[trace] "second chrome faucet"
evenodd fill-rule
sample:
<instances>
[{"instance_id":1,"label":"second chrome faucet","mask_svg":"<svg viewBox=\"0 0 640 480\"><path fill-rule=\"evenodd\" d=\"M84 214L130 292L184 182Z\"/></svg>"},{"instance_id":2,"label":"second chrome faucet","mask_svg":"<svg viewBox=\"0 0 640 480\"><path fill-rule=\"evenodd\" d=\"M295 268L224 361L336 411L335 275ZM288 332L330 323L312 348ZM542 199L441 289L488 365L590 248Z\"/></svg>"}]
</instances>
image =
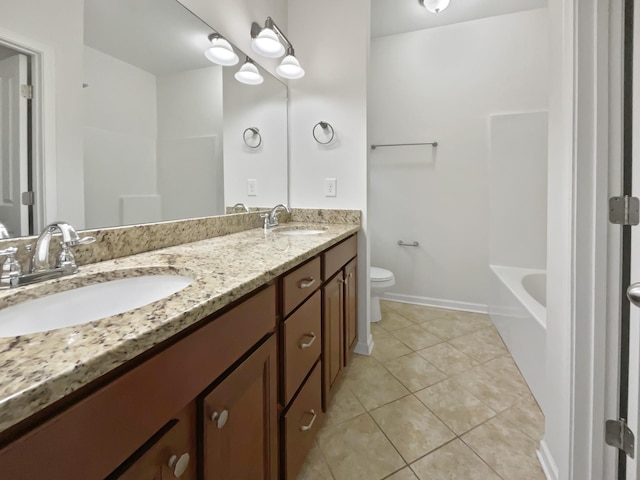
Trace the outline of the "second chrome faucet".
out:
<instances>
[{"instance_id":1,"label":"second chrome faucet","mask_svg":"<svg viewBox=\"0 0 640 480\"><path fill-rule=\"evenodd\" d=\"M290 208L283 204L278 204L268 213L262 214L261 216L264 220L264 228L267 229L279 225L278 214L283 210L290 214L291 212Z\"/></svg>"}]
</instances>

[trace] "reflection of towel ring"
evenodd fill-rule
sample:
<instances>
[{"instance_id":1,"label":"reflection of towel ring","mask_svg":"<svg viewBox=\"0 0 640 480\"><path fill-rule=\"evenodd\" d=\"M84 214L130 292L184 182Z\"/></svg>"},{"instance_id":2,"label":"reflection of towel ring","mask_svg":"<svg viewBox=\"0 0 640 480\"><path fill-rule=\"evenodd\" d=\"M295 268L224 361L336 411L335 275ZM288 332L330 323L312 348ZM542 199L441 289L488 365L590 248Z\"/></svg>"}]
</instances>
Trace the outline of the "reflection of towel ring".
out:
<instances>
[{"instance_id":1,"label":"reflection of towel ring","mask_svg":"<svg viewBox=\"0 0 640 480\"><path fill-rule=\"evenodd\" d=\"M313 127L312 132L313 136L317 143L321 144L322 145L326 145L332 142L335 136L335 132L333 128L329 123L322 121L320 121ZM316 134L316 130L319 125L323 130L330 130L331 134L329 140L325 142L320 141L317 136Z\"/></svg>"},{"instance_id":2,"label":"reflection of towel ring","mask_svg":"<svg viewBox=\"0 0 640 480\"><path fill-rule=\"evenodd\" d=\"M262 138L258 128L256 127L249 127L243 131L243 141L248 147L252 149L256 149L260 147L262 143ZM249 138L253 137L257 137L257 144L251 144L247 136L247 132L251 132L253 134Z\"/></svg>"}]
</instances>

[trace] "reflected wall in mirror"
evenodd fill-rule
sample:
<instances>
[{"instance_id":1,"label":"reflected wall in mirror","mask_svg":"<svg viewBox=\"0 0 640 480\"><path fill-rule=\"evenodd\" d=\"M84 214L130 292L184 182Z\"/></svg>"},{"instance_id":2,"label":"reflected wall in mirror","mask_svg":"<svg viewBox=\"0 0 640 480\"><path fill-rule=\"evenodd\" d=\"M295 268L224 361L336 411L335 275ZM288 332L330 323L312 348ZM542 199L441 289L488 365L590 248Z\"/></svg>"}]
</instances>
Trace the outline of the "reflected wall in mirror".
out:
<instances>
[{"instance_id":1,"label":"reflected wall in mirror","mask_svg":"<svg viewBox=\"0 0 640 480\"><path fill-rule=\"evenodd\" d=\"M64 39L66 49L60 48L67 15L73 16L85 34L74 59L64 58L54 66L56 82L69 76L71 62L80 76L74 97L68 95L60 103L56 85L56 123L65 122L63 111L81 111L78 121L56 132L57 144L68 142L71 130L83 147L79 162L65 167L65 160L59 162L51 176L45 164L41 169L42 181L37 181L37 150L31 160L35 181L29 180L28 164L19 176L3 151L1 188L0 222L12 225L12 236L37 233L46 222L65 217L65 206L84 198L74 222L80 228L95 228L224 214L225 208L241 202L250 207L287 203L287 87L258 66L265 81L260 85L241 85L233 76L241 65L222 67L209 61L203 53L211 45L208 36L216 32L175 0L81 0L66 2L59 15L48 20L62 24L49 30L35 42L49 44L57 56L65 56L70 40ZM45 216L34 207L20 206L19 198L24 191L35 190L36 199L44 199L47 182L51 182ZM21 14L39 16L42 0L32 0L19 5L13 0L0 0L0 8L22 9ZM0 18L0 66L3 58L15 56L20 51L12 49L7 26ZM243 141L243 132L249 127L258 129L263 140L259 148L248 148ZM28 40L35 32L26 27L24 32L16 32L19 38ZM8 202L15 213L9 214L3 208ZM235 49L242 61L246 56ZM67 186L74 177L72 190ZM26 3L35 11L29 13Z\"/></svg>"}]
</instances>

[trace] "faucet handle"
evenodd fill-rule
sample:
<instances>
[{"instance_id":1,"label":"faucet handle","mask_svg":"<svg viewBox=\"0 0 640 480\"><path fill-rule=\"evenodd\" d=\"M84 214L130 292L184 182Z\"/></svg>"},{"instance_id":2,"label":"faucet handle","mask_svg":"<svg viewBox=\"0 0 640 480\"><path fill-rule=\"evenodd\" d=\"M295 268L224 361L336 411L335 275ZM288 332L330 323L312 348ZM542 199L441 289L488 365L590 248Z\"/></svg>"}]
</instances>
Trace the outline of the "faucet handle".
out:
<instances>
[{"instance_id":1,"label":"faucet handle","mask_svg":"<svg viewBox=\"0 0 640 480\"><path fill-rule=\"evenodd\" d=\"M94 243L96 240L96 238L92 236L86 236L81 238L80 238L78 242L74 245L84 245Z\"/></svg>"},{"instance_id":2,"label":"faucet handle","mask_svg":"<svg viewBox=\"0 0 640 480\"><path fill-rule=\"evenodd\" d=\"M0 255L7 256L1 267L0 281L0 285L5 286L13 286L17 284L18 278L22 273L20 263L16 260L15 255L18 251L18 247L10 247L0 250Z\"/></svg>"},{"instance_id":3,"label":"faucet handle","mask_svg":"<svg viewBox=\"0 0 640 480\"><path fill-rule=\"evenodd\" d=\"M66 242L61 242L61 251L58 256L56 264L56 268L68 269L74 272L77 271L77 267L73 253L70 250L70 245Z\"/></svg>"}]
</instances>

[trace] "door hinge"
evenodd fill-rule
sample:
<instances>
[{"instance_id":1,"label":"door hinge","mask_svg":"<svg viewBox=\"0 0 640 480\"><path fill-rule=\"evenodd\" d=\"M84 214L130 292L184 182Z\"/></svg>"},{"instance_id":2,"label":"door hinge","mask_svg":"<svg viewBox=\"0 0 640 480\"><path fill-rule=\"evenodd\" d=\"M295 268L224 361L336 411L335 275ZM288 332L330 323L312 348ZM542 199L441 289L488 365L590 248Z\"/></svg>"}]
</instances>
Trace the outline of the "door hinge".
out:
<instances>
[{"instance_id":1,"label":"door hinge","mask_svg":"<svg viewBox=\"0 0 640 480\"><path fill-rule=\"evenodd\" d=\"M635 450L635 438L634 434L627 425L625 419L618 420L606 420L605 439L606 444L617 448L625 452L629 457L634 458Z\"/></svg>"},{"instance_id":2,"label":"door hinge","mask_svg":"<svg viewBox=\"0 0 640 480\"><path fill-rule=\"evenodd\" d=\"M609 200L609 220L611 224L626 225L630 225L634 226L640 224L640 201L637 197L627 196L621 197L611 197Z\"/></svg>"},{"instance_id":3,"label":"door hinge","mask_svg":"<svg viewBox=\"0 0 640 480\"><path fill-rule=\"evenodd\" d=\"M33 99L33 86L24 84L20 86L20 93L23 98L29 99Z\"/></svg>"},{"instance_id":4,"label":"door hinge","mask_svg":"<svg viewBox=\"0 0 640 480\"><path fill-rule=\"evenodd\" d=\"M32 191L25 191L27 192L22 192L22 204L27 206L34 205L35 205L35 193Z\"/></svg>"}]
</instances>

